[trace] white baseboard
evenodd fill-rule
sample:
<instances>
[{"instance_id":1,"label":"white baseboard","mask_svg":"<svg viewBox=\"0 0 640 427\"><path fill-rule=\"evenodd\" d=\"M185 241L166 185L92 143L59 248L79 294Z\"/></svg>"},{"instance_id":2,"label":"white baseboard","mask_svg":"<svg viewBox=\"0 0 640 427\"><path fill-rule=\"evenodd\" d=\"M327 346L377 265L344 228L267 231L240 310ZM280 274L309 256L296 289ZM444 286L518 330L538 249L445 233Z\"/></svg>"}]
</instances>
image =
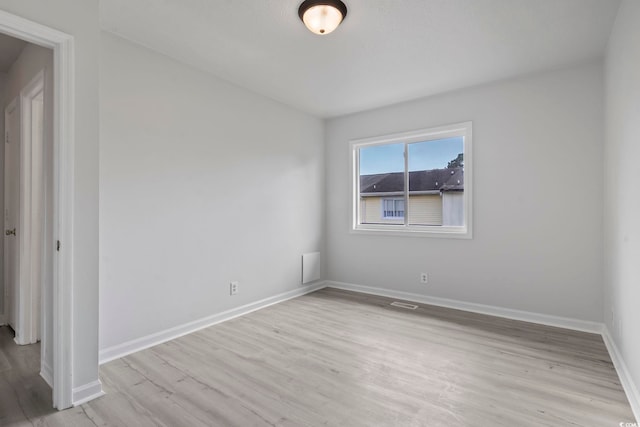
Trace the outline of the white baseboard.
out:
<instances>
[{"instance_id":1,"label":"white baseboard","mask_svg":"<svg viewBox=\"0 0 640 427\"><path fill-rule=\"evenodd\" d=\"M314 284L308 285L258 301L197 320L146 336L142 337L114 346L99 351L99 363L103 364L115 359L120 358L138 351L154 346L199 330L249 313L317 290L326 287L325 282L319 282Z\"/></svg>"},{"instance_id":2,"label":"white baseboard","mask_svg":"<svg viewBox=\"0 0 640 427\"><path fill-rule=\"evenodd\" d=\"M598 334L602 333L602 324L598 322L588 321L562 317L505 308L461 301L393 290L333 281L326 281L327 287L340 289L405 300L443 307L450 308L522 321Z\"/></svg>"},{"instance_id":3,"label":"white baseboard","mask_svg":"<svg viewBox=\"0 0 640 427\"><path fill-rule=\"evenodd\" d=\"M287 292L191 322L163 331L133 340L100 351L100 365L110 361L202 329L299 296L327 287L346 290L461 310L511 319L602 335L620 379L629 400L636 419L640 420L640 394L607 328L602 323L511 309L461 301L387 289L333 281L324 281ZM74 405L78 405L104 394L98 381L73 390Z\"/></svg>"},{"instance_id":4,"label":"white baseboard","mask_svg":"<svg viewBox=\"0 0 640 427\"><path fill-rule=\"evenodd\" d=\"M602 335L604 341L612 360L630 404L634 415L637 421L640 421L640 393L618 349L616 344L611 335L609 330L606 324L603 328Z\"/></svg>"},{"instance_id":5,"label":"white baseboard","mask_svg":"<svg viewBox=\"0 0 640 427\"><path fill-rule=\"evenodd\" d=\"M98 379L92 382L72 389L72 401L73 406L78 406L89 401L99 397L105 394L102 389L101 383Z\"/></svg>"},{"instance_id":6,"label":"white baseboard","mask_svg":"<svg viewBox=\"0 0 640 427\"><path fill-rule=\"evenodd\" d=\"M41 363L41 368L40 375L51 388L53 388L53 379L52 368L45 362Z\"/></svg>"},{"instance_id":7,"label":"white baseboard","mask_svg":"<svg viewBox=\"0 0 640 427\"><path fill-rule=\"evenodd\" d=\"M616 345L609 332L608 328L602 323L542 314L460 301L428 296L381 288L331 281L327 281L325 286L329 287L421 303L506 318L585 332L594 333L601 335L609 353L631 406L635 418L640 422L640 394Z\"/></svg>"}]
</instances>

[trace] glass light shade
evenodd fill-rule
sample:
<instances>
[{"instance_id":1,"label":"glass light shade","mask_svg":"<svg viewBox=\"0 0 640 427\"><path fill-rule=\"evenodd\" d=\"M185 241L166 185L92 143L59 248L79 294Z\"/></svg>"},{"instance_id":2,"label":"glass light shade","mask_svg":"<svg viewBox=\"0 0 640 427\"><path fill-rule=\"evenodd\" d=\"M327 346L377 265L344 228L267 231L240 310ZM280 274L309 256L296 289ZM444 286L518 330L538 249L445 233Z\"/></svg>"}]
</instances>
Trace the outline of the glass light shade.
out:
<instances>
[{"instance_id":1,"label":"glass light shade","mask_svg":"<svg viewBox=\"0 0 640 427\"><path fill-rule=\"evenodd\" d=\"M343 14L336 8L329 5L315 5L317 6L310 7L304 14L302 19L307 28L313 33L321 35L328 34L335 30L343 20Z\"/></svg>"}]
</instances>

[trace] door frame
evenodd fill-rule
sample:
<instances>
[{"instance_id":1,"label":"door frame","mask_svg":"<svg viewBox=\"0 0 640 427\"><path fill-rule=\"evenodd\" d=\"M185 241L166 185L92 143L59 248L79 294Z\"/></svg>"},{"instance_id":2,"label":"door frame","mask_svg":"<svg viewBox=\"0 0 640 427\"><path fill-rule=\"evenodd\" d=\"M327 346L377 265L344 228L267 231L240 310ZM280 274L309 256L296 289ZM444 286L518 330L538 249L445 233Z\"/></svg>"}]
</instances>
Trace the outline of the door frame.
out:
<instances>
[{"instance_id":1,"label":"door frame","mask_svg":"<svg viewBox=\"0 0 640 427\"><path fill-rule=\"evenodd\" d=\"M18 307L11 306L15 299L15 295L20 289L13 289L10 295L8 291L7 272L7 253L5 248L3 259L3 269L4 299L3 316L1 324L11 325L11 315L9 312L10 307L16 313L15 317L18 318ZM5 139L3 143L4 157L3 174L4 172L4 192L5 198L4 202L6 202L6 189L7 191L6 168L7 158L6 139L9 131L8 127L10 114L19 114L18 103L19 96L10 101L4 109L4 137ZM18 129L11 129L14 133L13 137L17 139L18 144L20 144L20 136L21 126L18 126ZM7 238L4 234L6 223L5 213L3 211L3 246ZM17 250L16 256L19 262L20 253ZM19 224L15 224L17 229Z\"/></svg>"},{"instance_id":2,"label":"door frame","mask_svg":"<svg viewBox=\"0 0 640 427\"><path fill-rule=\"evenodd\" d=\"M73 310L72 299L74 282L73 271L73 207L75 190L74 185L74 158L75 136L74 123L75 111L74 107L75 93L74 62L75 42L73 36L12 14L0 10L0 32L31 43L52 49L54 54L53 77L54 83L53 118L53 230L54 241L62 242L60 250L54 253L52 286L53 304L52 310L53 332L52 342L53 356L53 407L63 409L72 406L73 374Z\"/></svg>"},{"instance_id":3,"label":"door frame","mask_svg":"<svg viewBox=\"0 0 640 427\"><path fill-rule=\"evenodd\" d=\"M42 148L34 147L32 135L32 102L38 93L45 94L44 70L40 70L20 91L18 108L20 123L19 139L20 143L20 160L19 183L20 191L19 222L18 249L19 253L18 296L16 335L16 342L21 345L36 343L40 338L38 334L41 320L47 324L49 311L39 303L43 296L44 271L43 256L45 252L44 225L45 215L44 196L44 175L46 166L44 146L47 142L44 135L45 127L45 115L42 116ZM34 209L33 204L39 199L41 206ZM39 153L41 165L34 165ZM42 350L51 343L42 342ZM40 234L38 231L36 221L40 221ZM35 265L36 260L40 260L40 266ZM34 211L37 216L34 220ZM40 252L39 258L36 251Z\"/></svg>"}]
</instances>

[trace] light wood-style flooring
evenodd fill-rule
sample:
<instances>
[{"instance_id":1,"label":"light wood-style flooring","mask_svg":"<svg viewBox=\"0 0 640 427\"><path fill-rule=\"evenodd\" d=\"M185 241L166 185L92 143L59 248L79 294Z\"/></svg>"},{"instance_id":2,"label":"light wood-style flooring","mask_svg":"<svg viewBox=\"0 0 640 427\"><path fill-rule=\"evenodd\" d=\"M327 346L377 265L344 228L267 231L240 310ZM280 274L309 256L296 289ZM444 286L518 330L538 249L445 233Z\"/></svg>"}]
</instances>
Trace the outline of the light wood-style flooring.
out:
<instances>
[{"instance_id":1,"label":"light wood-style flooring","mask_svg":"<svg viewBox=\"0 0 640 427\"><path fill-rule=\"evenodd\" d=\"M620 422L635 421L601 336L431 306L422 306L414 311L390 306L390 299L331 289L325 289L243 316L101 366L101 377L107 396L60 413L50 408L49 388L37 375L39 347L15 347L9 328L0 328L0 425L9 426L426 426L618 426Z\"/></svg>"}]
</instances>

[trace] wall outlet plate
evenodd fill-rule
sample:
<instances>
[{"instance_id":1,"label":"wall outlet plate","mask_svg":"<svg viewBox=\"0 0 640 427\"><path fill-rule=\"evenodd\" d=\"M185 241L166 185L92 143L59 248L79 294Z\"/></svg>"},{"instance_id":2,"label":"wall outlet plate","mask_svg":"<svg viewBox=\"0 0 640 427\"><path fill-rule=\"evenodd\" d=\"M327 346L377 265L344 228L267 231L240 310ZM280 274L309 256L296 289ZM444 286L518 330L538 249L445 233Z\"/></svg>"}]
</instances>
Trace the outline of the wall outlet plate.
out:
<instances>
[{"instance_id":1,"label":"wall outlet plate","mask_svg":"<svg viewBox=\"0 0 640 427\"><path fill-rule=\"evenodd\" d=\"M234 281L230 282L230 295L235 295L238 293L239 287L239 282L237 281Z\"/></svg>"},{"instance_id":2,"label":"wall outlet plate","mask_svg":"<svg viewBox=\"0 0 640 427\"><path fill-rule=\"evenodd\" d=\"M420 276L420 282L423 284L427 284L428 282L428 273L423 272Z\"/></svg>"}]
</instances>

